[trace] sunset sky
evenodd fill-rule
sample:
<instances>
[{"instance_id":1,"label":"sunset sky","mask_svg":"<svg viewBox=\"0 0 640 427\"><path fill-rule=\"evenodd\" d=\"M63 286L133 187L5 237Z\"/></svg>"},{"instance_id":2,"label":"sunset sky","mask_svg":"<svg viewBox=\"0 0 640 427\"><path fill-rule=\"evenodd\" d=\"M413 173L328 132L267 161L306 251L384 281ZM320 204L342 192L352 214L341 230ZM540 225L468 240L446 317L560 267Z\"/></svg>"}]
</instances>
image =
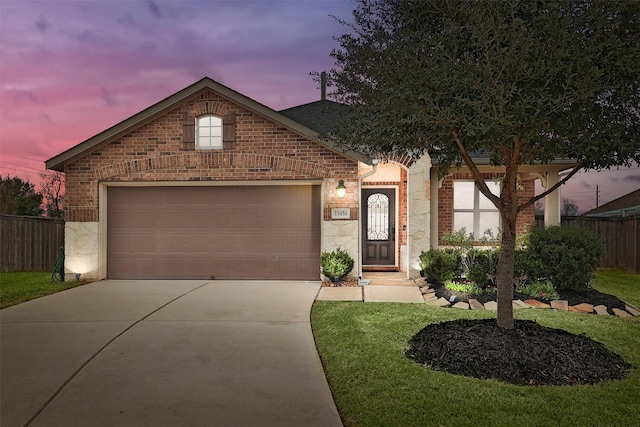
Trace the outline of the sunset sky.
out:
<instances>
[{"instance_id":1,"label":"sunset sky","mask_svg":"<svg viewBox=\"0 0 640 427\"><path fill-rule=\"evenodd\" d=\"M328 53L338 44L332 39L348 29L334 20L329 14L348 19L354 4L348 0L243 0L213 1L177 0L170 1L114 0L0 0L0 174L21 177L37 184L41 181L37 173L44 170L44 161L110 127L206 76L276 110L319 100L320 91L308 72L331 69L333 63ZM563 189L563 196L575 200L582 211L595 207L597 184L600 191L600 205L640 187L640 167L629 169L577 174Z\"/></svg>"}]
</instances>

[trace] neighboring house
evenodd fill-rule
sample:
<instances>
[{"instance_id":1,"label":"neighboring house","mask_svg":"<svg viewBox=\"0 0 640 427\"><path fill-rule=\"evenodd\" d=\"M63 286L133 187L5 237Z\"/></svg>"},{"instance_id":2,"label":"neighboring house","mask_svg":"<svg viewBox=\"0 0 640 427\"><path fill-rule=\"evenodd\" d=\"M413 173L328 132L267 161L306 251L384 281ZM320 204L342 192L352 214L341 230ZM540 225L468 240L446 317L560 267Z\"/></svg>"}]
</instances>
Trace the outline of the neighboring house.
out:
<instances>
[{"instance_id":1,"label":"neighboring house","mask_svg":"<svg viewBox=\"0 0 640 427\"><path fill-rule=\"evenodd\" d=\"M463 226L479 237L486 228L499 228L498 212L477 190L464 167L440 179L428 155L414 162L409 157L380 164L358 152L343 150L320 136L344 106L324 100L277 112L206 77L171 96L45 162L48 169L66 172L65 266L68 273L81 273L88 278L280 279L319 280L319 253L343 247L356 259L355 276L363 269L405 271L410 278L419 275L417 260L421 251L443 245L442 234ZM535 179L542 179L544 187L558 181L558 173L574 165L570 162L555 162L542 166L521 166L522 198L533 195ZM546 197L546 223L559 224L559 191ZM501 173L484 158L476 156L481 171L497 192L499 186L492 181ZM519 229L534 220L533 206L520 215ZM347 192L342 198L336 190L343 183Z\"/></svg>"},{"instance_id":2,"label":"neighboring house","mask_svg":"<svg viewBox=\"0 0 640 427\"><path fill-rule=\"evenodd\" d=\"M640 214L640 189L639 189L611 201L603 205L584 213L582 216L593 217L624 217L636 214Z\"/></svg>"}]
</instances>

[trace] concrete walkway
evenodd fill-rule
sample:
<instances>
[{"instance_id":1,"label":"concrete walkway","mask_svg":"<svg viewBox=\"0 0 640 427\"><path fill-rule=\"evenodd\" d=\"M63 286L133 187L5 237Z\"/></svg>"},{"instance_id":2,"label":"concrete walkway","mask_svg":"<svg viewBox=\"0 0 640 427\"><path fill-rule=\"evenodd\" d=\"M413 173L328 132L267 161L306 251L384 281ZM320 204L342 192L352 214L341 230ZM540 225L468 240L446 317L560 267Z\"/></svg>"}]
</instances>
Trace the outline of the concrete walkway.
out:
<instances>
[{"instance_id":1,"label":"concrete walkway","mask_svg":"<svg viewBox=\"0 0 640 427\"><path fill-rule=\"evenodd\" d=\"M363 286L353 287L322 287L316 300L341 301L386 302L424 303L424 299L420 290L415 281L406 278L406 273L400 272L396 273L382 272L378 273L372 272L367 272L363 274L363 279L367 284Z\"/></svg>"},{"instance_id":2,"label":"concrete walkway","mask_svg":"<svg viewBox=\"0 0 640 427\"><path fill-rule=\"evenodd\" d=\"M0 311L1 377L0 426L69 426L73 425L116 426L342 426L324 375L311 332L309 316L311 306L320 286L318 282L168 281L101 281L49 296Z\"/></svg>"}]
</instances>

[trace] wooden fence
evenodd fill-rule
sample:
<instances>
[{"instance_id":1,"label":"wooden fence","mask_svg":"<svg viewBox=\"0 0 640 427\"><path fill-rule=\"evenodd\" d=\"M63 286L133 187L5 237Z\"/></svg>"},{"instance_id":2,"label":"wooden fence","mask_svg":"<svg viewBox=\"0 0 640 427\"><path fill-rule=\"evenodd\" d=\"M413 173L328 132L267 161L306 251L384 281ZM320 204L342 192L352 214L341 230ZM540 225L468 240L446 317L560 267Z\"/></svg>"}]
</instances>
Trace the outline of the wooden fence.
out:
<instances>
[{"instance_id":1,"label":"wooden fence","mask_svg":"<svg viewBox=\"0 0 640 427\"><path fill-rule=\"evenodd\" d=\"M65 225L64 220L35 217L30 217L7 215L0 215L0 271L4 272L21 271L53 271L55 264L60 252L60 248L64 245L64 231Z\"/></svg>"},{"instance_id":2,"label":"wooden fence","mask_svg":"<svg viewBox=\"0 0 640 427\"><path fill-rule=\"evenodd\" d=\"M561 226L580 227L587 228L600 237L604 243L604 254L601 260L600 267L622 268L632 272L640 273L640 214L623 218L573 217L562 217L561 222ZM542 226L543 222L542 218L536 217L537 226Z\"/></svg>"}]
</instances>

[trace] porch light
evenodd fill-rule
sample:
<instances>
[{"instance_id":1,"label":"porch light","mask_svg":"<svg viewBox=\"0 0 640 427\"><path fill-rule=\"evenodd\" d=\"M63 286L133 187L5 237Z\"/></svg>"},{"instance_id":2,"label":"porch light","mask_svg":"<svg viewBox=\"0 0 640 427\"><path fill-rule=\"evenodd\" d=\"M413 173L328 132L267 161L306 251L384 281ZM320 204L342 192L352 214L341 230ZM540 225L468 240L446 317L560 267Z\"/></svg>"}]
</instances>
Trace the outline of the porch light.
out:
<instances>
[{"instance_id":1,"label":"porch light","mask_svg":"<svg viewBox=\"0 0 640 427\"><path fill-rule=\"evenodd\" d=\"M346 188L343 180L339 180L338 186L336 188L336 193L339 199L340 198L344 198L346 194Z\"/></svg>"}]
</instances>

